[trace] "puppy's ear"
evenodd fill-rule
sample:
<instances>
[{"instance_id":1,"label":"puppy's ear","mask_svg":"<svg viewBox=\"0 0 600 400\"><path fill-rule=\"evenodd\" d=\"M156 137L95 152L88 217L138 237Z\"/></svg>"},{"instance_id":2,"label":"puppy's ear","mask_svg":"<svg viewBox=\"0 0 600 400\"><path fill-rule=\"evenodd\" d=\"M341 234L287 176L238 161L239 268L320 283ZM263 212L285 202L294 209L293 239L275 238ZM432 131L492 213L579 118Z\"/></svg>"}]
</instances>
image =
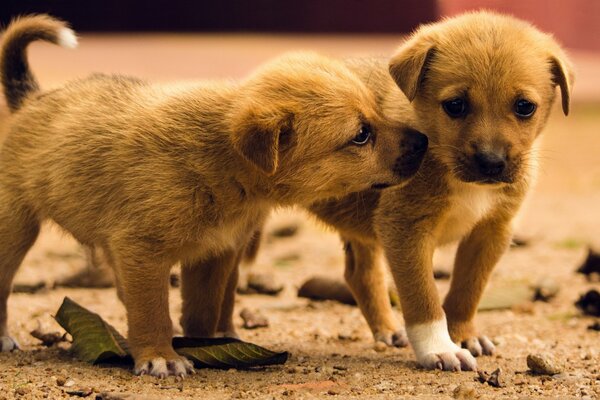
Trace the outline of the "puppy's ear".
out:
<instances>
[{"instance_id":1,"label":"puppy's ear","mask_svg":"<svg viewBox=\"0 0 600 400\"><path fill-rule=\"evenodd\" d=\"M565 57L555 56L551 56L550 61L551 70L554 84L560 87L562 103L562 108L565 115L569 115L570 105L570 96L574 79L574 73L571 66Z\"/></svg>"},{"instance_id":2,"label":"puppy's ear","mask_svg":"<svg viewBox=\"0 0 600 400\"><path fill-rule=\"evenodd\" d=\"M259 106L255 105L246 108L239 111L237 116L234 120L233 127L233 138L232 136L233 147L247 160L267 175L273 175L278 167L280 140L280 136L291 129L293 117L291 113L275 109L266 109Z\"/></svg>"},{"instance_id":3,"label":"puppy's ear","mask_svg":"<svg viewBox=\"0 0 600 400\"><path fill-rule=\"evenodd\" d=\"M400 48L398 52L391 59L389 65L389 72L396 83L410 101L414 99L423 80L429 63L434 54L435 50L431 43L413 38Z\"/></svg>"}]
</instances>

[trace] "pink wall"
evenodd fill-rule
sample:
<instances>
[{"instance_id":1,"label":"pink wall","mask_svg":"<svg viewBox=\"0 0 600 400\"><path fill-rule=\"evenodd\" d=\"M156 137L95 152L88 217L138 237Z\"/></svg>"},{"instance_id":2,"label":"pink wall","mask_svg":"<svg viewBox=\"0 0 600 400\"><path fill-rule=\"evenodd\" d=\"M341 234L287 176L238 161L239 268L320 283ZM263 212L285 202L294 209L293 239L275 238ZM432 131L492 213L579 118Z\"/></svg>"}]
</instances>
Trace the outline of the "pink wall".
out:
<instances>
[{"instance_id":1,"label":"pink wall","mask_svg":"<svg viewBox=\"0 0 600 400\"><path fill-rule=\"evenodd\" d=\"M541 29L554 34L557 39L569 48L600 51L600 0L439 0L439 10L442 16L451 16L468 10L489 9L513 15L531 22Z\"/></svg>"}]
</instances>

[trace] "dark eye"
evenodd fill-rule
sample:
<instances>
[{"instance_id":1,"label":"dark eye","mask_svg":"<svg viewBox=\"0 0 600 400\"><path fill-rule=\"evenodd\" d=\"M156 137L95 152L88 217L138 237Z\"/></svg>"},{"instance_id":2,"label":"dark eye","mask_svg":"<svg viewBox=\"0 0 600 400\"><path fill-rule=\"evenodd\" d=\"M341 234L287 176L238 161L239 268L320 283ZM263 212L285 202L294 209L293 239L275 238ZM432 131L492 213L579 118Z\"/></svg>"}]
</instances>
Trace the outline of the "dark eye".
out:
<instances>
[{"instance_id":1,"label":"dark eye","mask_svg":"<svg viewBox=\"0 0 600 400\"><path fill-rule=\"evenodd\" d=\"M524 99L520 99L515 102L514 111L517 116L521 118L528 118L532 116L536 110L536 104Z\"/></svg>"},{"instance_id":2,"label":"dark eye","mask_svg":"<svg viewBox=\"0 0 600 400\"><path fill-rule=\"evenodd\" d=\"M361 146L366 144L371 140L372 136L372 130L370 126L366 124L362 124L360 129L357 135L351 141L353 144Z\"/></svg>"},{"instance_id":3,"label":"dark eye","mask_svg":"<svg viewBox=\"0 0 600 400\"><path fill-rule=\"evenodd\" d=\"M445 111L451 118L459 118L465 116L467 112L467 104L466 100L459 98L458 98L442 102L442 105Z\"/></svg>"}]
</instances>

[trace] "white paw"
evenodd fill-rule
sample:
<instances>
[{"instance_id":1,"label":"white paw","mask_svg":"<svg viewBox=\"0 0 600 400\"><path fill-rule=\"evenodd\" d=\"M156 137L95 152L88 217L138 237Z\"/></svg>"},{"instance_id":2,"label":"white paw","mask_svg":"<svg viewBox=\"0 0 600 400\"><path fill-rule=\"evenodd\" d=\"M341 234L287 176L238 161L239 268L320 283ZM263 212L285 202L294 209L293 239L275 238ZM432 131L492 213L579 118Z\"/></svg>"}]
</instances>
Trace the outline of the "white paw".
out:
<instances>
[{"instance_id":1,"label":"white paw","mask_svg":"<svg viewBox=\"0 0 600 400\"><path fill-rule=\"evenodd\" d=\"M396 331L392 331L378 332L373 335L376 342L382 342L390 347L407 347L409 343L407 335L405 329L400 329Z\"/></svg>"},{"instance_id":2,"label":"white paw","mask_svg":"<svg viewBox=\"0 0 600 400\"><path fill-rule=\"evenodd\" d=\"M8 352L19 349L19 345L18 344L15 340L8 336L0 336L0 352Z\"/></svg>"},{"instance_id":3,"label":"white paw","mask_svg":"<svg viewBox=\"0 0 600 400\"><path fill-rule=\"evenodd\" d=\"M466 340L461 343L462 348L467 349L474 357L478 357L482 355L493 355L495 351L495 347L491 340L486 336L482 336L478 337L474 337Z\"/></svg>"},{"instance_id":4,"label":"white paw","mask_svg":"<svg viewBox=\"0 0 600 400\"><path fill-rule=\"evenodd\" d=\"M477 364L475 359L468 350L462 349L453 342L450 338L445 317L443 319L427 323L407 326L407 334L416 356L418 363L423 367L427 369L440 369L446 371L473 371L477 369Z\"/></svg>"},{"instance_id":5,"label":"white paw","mask_svg":"<svg viewBox=\"0 0 600 400\"><path fill-rule=\"evenodd\" d=\"M193 374L195 373L193 365L189 360L184 357L179 357L171 360L167 360L162 357L157 357L150 360L137 363L134 369L134 373L137 375L151 375L160 378L164 378L168 376L177 376L183 378L187 376L187 374Z\"/></svg>"}]
</instances>

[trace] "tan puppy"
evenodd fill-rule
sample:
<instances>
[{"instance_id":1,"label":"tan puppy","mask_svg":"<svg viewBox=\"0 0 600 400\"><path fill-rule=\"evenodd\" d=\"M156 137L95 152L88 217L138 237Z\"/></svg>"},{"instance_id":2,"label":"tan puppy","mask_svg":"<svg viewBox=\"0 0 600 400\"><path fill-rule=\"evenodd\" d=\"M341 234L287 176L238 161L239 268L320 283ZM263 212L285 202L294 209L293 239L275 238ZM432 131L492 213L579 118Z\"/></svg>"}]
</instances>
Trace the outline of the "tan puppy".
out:
<instances>
[{"instance_id":1,"label":"tan puppy","mask_svg":"<svg viewBox=\"0 0 600 400\"><path fill-rule=\"evenodd\" d=\"M537 162L537 140L547 121L555 96L556 86L560 88L563 112L568 115L573 74L564 53L552 38L523 21L487 12L475 12L421 27L398 50L389 64L375 60L353 61L350 65L377 96L387 117L410 124L427 133L430 139L430 149L418 174L406 187L353 194L343 199L316 203L308 208L322 220L338 229L346 245L346 279L376 339L392 345L406 345L405 336L391 309L379 255L383 248L398 288L409 341L422 367L449 370L476 369L476 362L472 355L490 354L495 350L491 341L476 330L473 320L479 300L492 270L512 239L511 222L535 179ZM435 247L459 240L450 292L442 306L433 280L432 259ZM256 242L248 247L256 251Z\"/></svg>"},{"instance_id":2,"label":"tan puppy","mask_svg":"<svg viewBox=\"0 0 600 400\"><path fill-rule=\"evenodd\" d=\"M128 316L129 340L137 374L184 376L193 370L190 362L174 353L171 343L173 333L168 304L168 272L176 262L184 263L184 302L196 301L198 291L210 298L221 299L236 263L236 255L273 206L293 204L309 205L320 199L343 196L351 192L402 183L417 171L428 142L424 135L405 131L385 122L370 91L341 63L310 53L288 55L267 64L242 84L230 82L158 85L126 77L97 75L41 94L28 66L24 51L29 42L40 39L71 47L76 44L74 33L61 22L46 16L33 16L14 21L5 32L0 55L0 71L7 101L13 113L0 159L0 343L3 351L16 347L6 328L6 303L14 273L36 238L42 221L50 218L83 243L100 249L116 274ZM214 257L224 261L217 269L194 270L202 263L209 264ZM210 286L199 288L193 279L199 276L210 281ZM184 317L193 326L196 317L184 312ZM214 312L221 312L219 301Z\"/></svg>"}]
</instances>

